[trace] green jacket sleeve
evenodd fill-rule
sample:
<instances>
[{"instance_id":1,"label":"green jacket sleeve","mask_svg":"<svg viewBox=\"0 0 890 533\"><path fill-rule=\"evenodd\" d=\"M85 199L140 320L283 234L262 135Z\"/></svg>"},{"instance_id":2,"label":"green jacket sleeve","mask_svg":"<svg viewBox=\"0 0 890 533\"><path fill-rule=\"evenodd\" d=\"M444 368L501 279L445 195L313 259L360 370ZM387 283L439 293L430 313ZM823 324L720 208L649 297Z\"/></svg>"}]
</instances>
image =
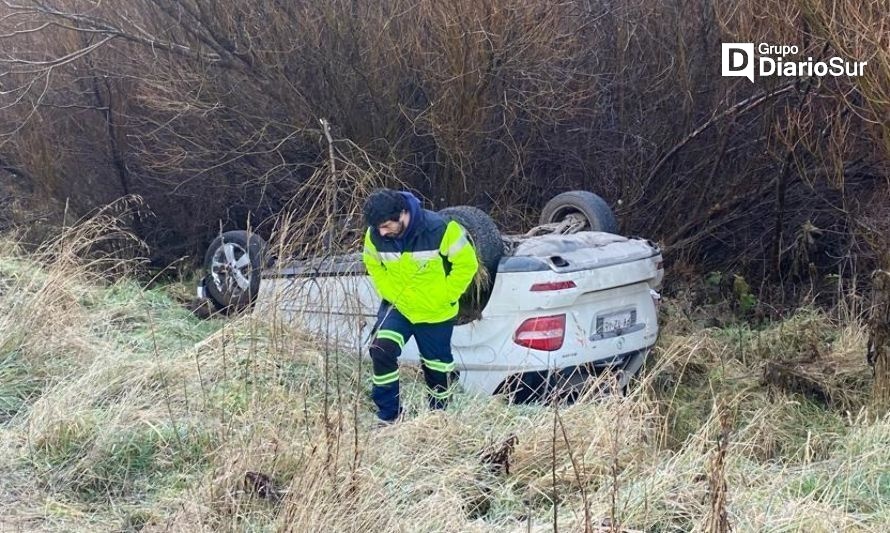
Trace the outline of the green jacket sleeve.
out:
<instances>
[{"instance_id":1,"label":"green jacket sleeve","mask_svg":"<svg viewBox=\"0 0 890 533\"><path fill-rule=\"evenodd\" d=\"M374 286L381 298L391 303L395 303L395 299L397 294L395 283L390 278L389 274L384 266L380 255L373 243L370 236L370 228L365 232L364 247L362 258Z\"/></svg>"},{"instance_id":2,"label":"green jacket sleeve","mask_svg":"<svg viewBox=\"0 0 890 533\"><path fill-rule=\"evenodd\" d=\"M450 272L446 279L446 292L450 301L457 302L473 280L478 268L478 262L475 250L468 238L465 230L456 221L450 221L447 226L445 234L440 245L440 254L447 258L451 265Z\"/></svg>"}]
</instances>

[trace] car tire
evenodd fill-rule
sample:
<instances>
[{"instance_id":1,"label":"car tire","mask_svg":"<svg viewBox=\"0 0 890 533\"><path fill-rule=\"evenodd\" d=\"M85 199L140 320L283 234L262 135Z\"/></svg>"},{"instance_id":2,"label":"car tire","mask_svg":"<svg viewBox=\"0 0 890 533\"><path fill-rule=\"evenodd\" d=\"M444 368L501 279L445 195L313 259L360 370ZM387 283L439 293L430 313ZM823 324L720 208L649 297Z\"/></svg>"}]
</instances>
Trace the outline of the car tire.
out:
<instances>
[{"instance_id":1,"label":"car tire","mask_svg":"<svg viewBox=\"0 0 890 533\"><path fill-rule=\"evenodd\" d=\"M481 318L481 312L487 304L494 281L499 262L504 253L504 244L499 230L491 217L479 209L471 206L454 206L442 210L438 213L448 220L455 220L466 230L475 250L480 264L480 268L475 281L460 299L458 315L456 319L458 325L468 323Z\"/></svg>"},{"instance_id":2,"label":"car tire","mask_svg":"<svg viewBox=\"0 0 890 533\"><path fill-rule=\"evenodd\" d=\"M504 252L504 244L499 230L491 217L480 209L470 206L454 206L440 210L439 213L444 219L456 221L466 230L479 258L480 262L492 277L497 270L497 266Z\"/></svg>"},{"instance_id":3,"label":"car tire","mask_svg":"<svg viewBox=\"0 0 890 533\"><path fill-rule=\"evenodd\" d=\"M575 213L583 215L587 222L584 230L618 233L619 229L617 221L612 210L604 199L591 191L570 191L559 194L546 203L541 213L540 224L558 223L564 220L566 216Z\"/></svg>"},{"instance_id":4,"label":"car tire","mask_svg":"<svg viewBox=\"0 0 890 533\"><path fill-rule=\"evenodd\" d=\"M219 309L228 312L241 310L249 306L255 299L259 291L262 269L266 252L266 242L256 234L241 230L224 232L212 241L205 254L204 267L207 274L203 282L208 296Z\"/></svg>"}]
</instances>

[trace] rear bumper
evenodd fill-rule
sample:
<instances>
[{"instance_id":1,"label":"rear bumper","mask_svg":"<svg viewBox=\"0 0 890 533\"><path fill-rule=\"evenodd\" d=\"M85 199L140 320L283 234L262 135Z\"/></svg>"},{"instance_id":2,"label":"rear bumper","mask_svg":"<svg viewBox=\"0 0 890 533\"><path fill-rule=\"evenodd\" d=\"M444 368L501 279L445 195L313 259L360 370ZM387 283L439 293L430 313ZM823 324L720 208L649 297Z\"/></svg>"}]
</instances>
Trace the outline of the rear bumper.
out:
<instances>
[{"instance_id":1,"label":"rear bumper","mask_svg":"<svg viewBox=\"0 0 890 533\"><path fill-rule=\"evenodd\" d=\"M613 388L619 391L623 390L634 376L638 373L650 351L652 346L624 353L605 361L600 361L550 370L523 372L510 375L499 384L494 394L503 394L508 396L513 403L525 403L556 398L571 401L575 399L591 385L597 384L602 393L609 394ZM612 379L604 375L612 372Z\"/></svg>"}]
</instances>

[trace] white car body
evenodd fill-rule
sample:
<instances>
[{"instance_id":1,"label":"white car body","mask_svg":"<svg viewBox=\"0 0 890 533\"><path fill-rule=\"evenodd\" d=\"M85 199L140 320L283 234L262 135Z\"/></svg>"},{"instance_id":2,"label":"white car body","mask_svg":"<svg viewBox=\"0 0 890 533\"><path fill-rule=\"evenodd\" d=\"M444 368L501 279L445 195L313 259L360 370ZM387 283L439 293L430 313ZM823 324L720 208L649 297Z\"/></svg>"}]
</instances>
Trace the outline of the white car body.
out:
<instances>
[{"instance_id":1,"label":"white car body","mask_svg":"<svg viewBox=\"0 0 890 533\"><path fill-rule=\"evenodd\" d=\"M663 273L661 252L652 242L599 232L581 232L570 235L548 235L523 239L511 254L502 258L488 300L477 319L455 326L452 342L455 363L464 390L488 395L503 392L518 392L521 401L532 397L554 385L582 381L606 368L614 370L621 387L637 373L658 335L656 303ZM357 254L264 269L254 313L268 313L324 338L326 342L367 355L367 347L375 323L380 300ZM399 362L419 366L419 352L413 340L406 343ZM526 321L564 315L564 327L559 328L559 319ZM516 331L525 323L532 328Z\"/></svg>"}]
</instances>

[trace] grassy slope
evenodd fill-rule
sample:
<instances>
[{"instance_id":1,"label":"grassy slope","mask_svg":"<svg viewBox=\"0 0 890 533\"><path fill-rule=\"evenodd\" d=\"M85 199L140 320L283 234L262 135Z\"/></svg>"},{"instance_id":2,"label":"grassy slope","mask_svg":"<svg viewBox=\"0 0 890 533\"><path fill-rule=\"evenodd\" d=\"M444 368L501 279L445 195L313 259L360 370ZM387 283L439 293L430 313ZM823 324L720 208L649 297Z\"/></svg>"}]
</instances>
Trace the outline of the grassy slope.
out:
<instances>
[{"instance_id":1,"label":"grassy slope","mask_svg":"<svg viewBox=\"0 0 890 533\"><path fill-rule=\"evenodd\" d=\"M658 352L642 383L628 399L587 400L570 407L510 406L500 400L462 395L446 414L424 412L416 374L408 371L406 399L415 416L397 427L371 432L370 404L355 353L324 353L321 343L260 318L197 321L171 297L180 287L145 290L130 280L108 285L71 258L34 263L7 246L0 256L0 529L75 531L115 530L378 531L549 531L556 519L562 531L582 530L586 519L597 525L610 516L627 527L650 531L685 531L703 527L710 513L708 483L720 425L713 406L722 402L731 429L725 469L731 522L738 531L890 530L890 421L870 422L858 413L868 386L862 332L858 326L838 324L814 310L757 331L744 327L702 330L669 306ZM817 360L832 406L786 391L796 384L762 380L764 361ZM480 452L512 436L517 438L508 476L480 462ZM280 502L254 498L243 482L247 470L268 474L283 491Z\"/></svg>"}]
</instances>

